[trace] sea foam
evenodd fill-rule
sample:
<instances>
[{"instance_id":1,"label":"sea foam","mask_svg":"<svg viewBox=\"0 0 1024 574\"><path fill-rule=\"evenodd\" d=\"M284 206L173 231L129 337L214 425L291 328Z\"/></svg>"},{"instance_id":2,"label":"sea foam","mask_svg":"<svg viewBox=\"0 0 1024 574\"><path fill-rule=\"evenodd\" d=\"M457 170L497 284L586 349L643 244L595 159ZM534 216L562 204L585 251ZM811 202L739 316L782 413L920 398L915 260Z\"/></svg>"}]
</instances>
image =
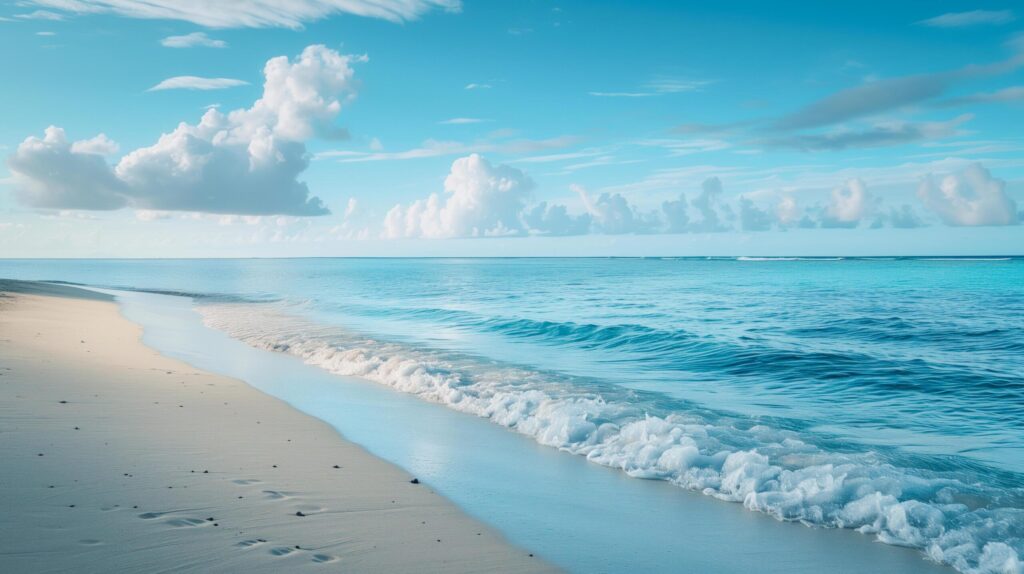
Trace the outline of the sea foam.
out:
<instances>
[{"instance_id":1,"label":"sea foam","mask_svg":"<svg viewBox=\"0 0 1024 574\"><path fill-rule=\"evenodd\" d=\"M931 559L967 573L1019 574L1024 571L1024 512L1021 491L996 490L959 476L894 466L871 452L831 452L794 432L701 410L669 411L625 397L622 390L584 388L554 374L448 356L429 350L380 341L317 324L256 305L225 304L200 307L205 323L255 347L289 353L335 374L365 378L466 413L477 415L534 438L539 443L588 458L590 462L622 470L632 477L661 480L785 520L816 526L855 529L885 543L921 549Z\"/></svg>"}]
</instances>

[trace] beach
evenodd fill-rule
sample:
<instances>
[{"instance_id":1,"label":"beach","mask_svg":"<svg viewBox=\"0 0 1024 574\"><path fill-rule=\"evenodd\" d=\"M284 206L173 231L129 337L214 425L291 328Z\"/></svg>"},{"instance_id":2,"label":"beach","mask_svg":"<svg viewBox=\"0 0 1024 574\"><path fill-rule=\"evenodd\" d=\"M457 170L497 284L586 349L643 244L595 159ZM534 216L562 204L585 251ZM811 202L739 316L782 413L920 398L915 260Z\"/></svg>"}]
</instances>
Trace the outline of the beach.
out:
<instances>
[{"instance_id":1,"label":"beach","mask_svg":"<svg viewBox=\"0 0 1024 574\"><path fill-rule=\"evenodd\" d=\"M355 572L547 572L555 569L525 549L514 546L432 490L430 484L344 440L335 429L236 379L210 374L157 353L140 342L142 328L122 317L112 297L72 287L7 281L0 282L0 451L3 460L0 569L9 572L140 572L189 571L222 572L338 571Z\"/></svg>"}]
</instances>

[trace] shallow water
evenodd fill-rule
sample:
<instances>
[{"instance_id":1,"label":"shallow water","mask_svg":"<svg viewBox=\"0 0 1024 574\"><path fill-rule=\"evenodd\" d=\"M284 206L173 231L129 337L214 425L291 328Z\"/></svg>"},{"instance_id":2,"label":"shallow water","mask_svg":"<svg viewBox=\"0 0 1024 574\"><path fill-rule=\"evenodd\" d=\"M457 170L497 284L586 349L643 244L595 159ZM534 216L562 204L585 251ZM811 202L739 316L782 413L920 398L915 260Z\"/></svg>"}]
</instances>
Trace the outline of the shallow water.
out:
<instances>
[{"instance_id":1,"label":"shallow water","mask_svg":"<svg viewBox=\"0 0 1024 574\"><path fill-rule=\"evenodd\" d=\"M0 262L0 276L193 294L207 324L251 346L288 353L332 373L361 377L508 427L537 441L637 477L659 479L786 520L859 529L885 542L917 548L964 571L1018 572L1024 540L1024 260L999 258L976 260L930 258L878 260L639 260L635 259L95 261Z\"/></svg>"}]
</instances>

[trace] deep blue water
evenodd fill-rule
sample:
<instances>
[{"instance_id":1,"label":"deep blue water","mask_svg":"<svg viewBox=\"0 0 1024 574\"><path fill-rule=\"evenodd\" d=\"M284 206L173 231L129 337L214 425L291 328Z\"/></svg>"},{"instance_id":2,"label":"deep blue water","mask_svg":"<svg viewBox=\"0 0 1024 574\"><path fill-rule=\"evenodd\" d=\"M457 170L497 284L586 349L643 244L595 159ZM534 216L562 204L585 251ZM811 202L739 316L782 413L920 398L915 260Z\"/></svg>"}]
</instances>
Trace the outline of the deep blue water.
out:
<instances>
[{"instance_id":1,"label":"deep blue water","mask_svg":"<svg viewBox=\"0 0 1024 574\"><path fill-rule=\"evenodd\" d=\"M359 376L492 421L549 445L640 478L660 479L787 520L860 529L890 543L913 546L964 571L1019 572L1024 548L1024 259L865 258L836 260L638 259L389 259L0 261L0 277L66 281L91 285L192 294L209 325L253 346L289 353L333 373Z\"/></svg>"}]
</instances>

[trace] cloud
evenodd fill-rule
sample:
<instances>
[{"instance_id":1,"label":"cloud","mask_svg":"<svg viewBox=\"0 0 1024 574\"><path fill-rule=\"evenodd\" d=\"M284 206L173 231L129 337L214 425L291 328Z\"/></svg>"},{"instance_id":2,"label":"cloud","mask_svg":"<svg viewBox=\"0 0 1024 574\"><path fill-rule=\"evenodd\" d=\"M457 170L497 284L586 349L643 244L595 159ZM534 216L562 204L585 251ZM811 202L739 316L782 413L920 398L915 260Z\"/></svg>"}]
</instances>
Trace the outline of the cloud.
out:
<instances>
[{"instance_id":1,"label":"cloud","mask_svg":"<svg viewBox=\"0 0 1024 574\"><path fill-rule=\"evenodd\" d=\"M692 201L692 205L701 213L701 220L691 224L691 230L697 232L716 232L725 231L730 228L722 223L718 208L723 192L722 184L718 177L711 177L704 180L702 184L702 192Z\"/></svg>"},{"instance_id":2,"label":"cloud","mask_svg":"<svg viewBox=\"0 0 1024 574\"><path fill-rule=\"evenodd\" d=\"M420 147L402 151L390 152L377 151L365 152L350 150L330 150L317 153L314 159L325 159L332 158L341 163L359 163L363 162L409 160L471 153L490 152L513 154L530 153L544 150L562 148L578 142L579 138L572 136L560 136L541 140L525 139L498 141L490 139L468 143L452 141L427 140Z\"/></svg>"},{"instance_id":3,"label":"cloud","mask_svg":"<svg viewBox=\"0 0 1024 574\"><path fill-rule=\"evenodd\" d=\"M971 65L955 70L930 74L922 74L872 81L836 92L791 113L774 120L768 127L775 130L798 130L821 127L877 114L934 99L944 94L951 86L975 78L1009 73L1024 65L1024 42L1018 38L1007 44L1012 53L1010 57L1004 60L984 65Z\"/></svg>"},{"instance_id":4,"label":"cloud","mask_svg":"<svg viewBox=\"0 0 1024 574\"><path fill-rule=\"evenodd\" d=\"M463 89L470 90L489 89L493 87L491 84L485 83L470 83L465 86L465 88Z\"/></svg>"},{"instance_id":5,"label":"cloud","mask_svg":"<svg viewBox=\"0 0 1024 574\"><path fill-rule=\"evenodd\" d=\"M1018 101L1024 100L1024 86L1013 86L993 92L981 93L977 93L965 96L943 100L935 103L935 107L949 107L982 103L988 103Z\"/></svg>"},{"instance_id":6,"label":"cloud","mask_svg":"<svg viewBox=\"0 0 1024 574\"><path fill-rule=\"evenodd\" d=\"M269 60L264 69L265 81L262 97L250 107L225 113L209 108L197 124L182 123L151 146L131 151L111 169L100 153L111 153L112 143L104 136L69 144L61 129L50 127L43 139L32 137L25 140L7 162L17 181L16 196L25 204L36 207L91 209L114 209L127 205L139 209L189 211L258 215L265 214L318 215L329 213L319 198L311 197L306 184L297 179L308 165L308 154L303 141L315 135L335 135L338 129L332 125L343 103L354 96L352 63L366 60L362 57L346 56L322 46L309 46L294 61L282 56Z\"/></svg>"},{"instance_id":7,"label":"cloud","mask_svg":"<svg viewBox=\"0 0 1024 574\"><path fill-rule=\"evenodd\" d=\"M656 232L660 226L660 222L654 214L643 214L636 210L620 193L602 193L596 198L591 197L582 186L574 185L570 188L579 195L591 219L591 223L595 232L612 235L620 234Z\"/></svg>"},{"instance_id":8,"label":"cloud","mask_svg":"<svg viewBox=\"0 0 1024 574\"><path fill-rule=\"evenodd\" d=\"M801 216L801 212L797 202L791 195L783 195L780 199L775 208L775 214L776 220L782 228L789 228L798 222Z\"/></svg>"},{"instance_id":9,"label":"cloud","mask_svg":"<svg viewBox=\"0 0 1024 574\"><path fill-rule=\"evenodd\" d=\"M769 230L774 222L774 219L771 213L754 205L752 201L745 197L741 197L739 201L740 207L740 216L741 226L744 231L765 231Z\"/></svg>"},{"instance_id":10,"label":"cloud","mask_svg":"<svg viewBox=\"0 0 1024 574\"><path fill-rule=\"evenodd\" d=\"M689 230L690 221L688 211L688 204L685 194L680 193L679 198L675 200L664 201L661 207L662 213L665 223L665 233L683 233Z\"/></svg>"},{"instance_id":11,"label":"cloud","mask_svg":"<svg viewBox=\"0 0 1024 574\"><path fill-rule=\"evenodd\" d=\"M821 219L821 226L827 228L850 228L857 227L863 218L870 214L874 200L863 181L859 179L850 179L843 185L832 190L829 203L824 209Z\"/></svg>"},{"instance_id":12,"label":"cloud","mask_svg":"<svg viewBox=\"0 0 1024 574\"><path fill-rule=\"evenodd\" d=\"M15 17L21 19L38 20L59 21L64 20L64 16L58 13L46 10L37 10L32 12L15 15Z\"/></svg>"},{"instance_id":13,"label":"cloud","mask_svg":"<svg viewBox=\"0 0 1024 574\"><path fill-rule=\"evenodd\" d=\"M911 229L925 226L925 224L910 204L903 204L899 208L891 207L887 212L883 212L876 221L873 227L880 227L886 224L894 228L905 229Z\"/></svg>"},{"instance_id":14,"label":"cloud","mask_svg":"<svg viewBox=\"0 0 1024 574\"><path fill-rule=\"evenodd\" d=\"M956 28L983 25L999 25L1013 22L1016 18L1012 10L974 10L965 12L947 13L917 22L920 25L942 28Z\"/></svg>"},{"instance_id":15,"label":"cloud","mask_svg":"<svg viewBox=\"0 0 1024 574\"><path fill-rule=\"evenodd\" d=\"M195 32L186 35L170 36L163 38L160 43L165 47L174 48L208 47L215 48L226 48L228 44L224 41L210 38L203 32Z\"/></svg>"},{"instance_id":16,"label":"cloud","mask_svg":"<svg viewBox=\"0 0 1024 574\"><path fill-rule=\"evenodd\" d=\"M445 120L438 122L441 125L455 125L474 124L486 122L491 121L485 119L475 118L471 118L459 117Z\"/></svg>"},{"instance_id":17,"label":"cloud","mask_svg":"<svg viewBox=\"0 0 1024 574\"><path fill-rule=\"evenodd\" d=\"M973 164L960 172L948 175L939 181L931 174L922 179L917 192L918 197L927 208L938 215L948 226L993 226L1012 225L1020 223L1016 203L1005 191L1005 181L992 177L989 171L979 164Z\"/></svg>"},{"instance_id":18,"label":"cloud","mask_svg":"<svg viewBox=\"0 0 1024 574\"><path fill-rule=\"evenodd\" d=\"M114 174L102 155L88 151L89 145L81 146L79 151L73 151L74 144L68 141L63 129L51 125L45 131L43 138L28 137L8 159L8 166L14 177L16 199L33 207L53 209L85 209L102 210L117 209L126 205L123 183Z\"/></svg>"},{"instance_id":19,"label":"cloud","mask_svg":"<svg viewBox=\"0 0 1024 574\"><path fill-rule=\"evenodd\" d=\"M433 194L425 200L418 200L407 206L396 205L386 214L383 235L388 238L411 237L435 238L505 236L525 234L526 230L521 219L529 193L535 184L521 170L505 165L493 165L476 153L454 161L444 183L445 197Z\"/></svg>"},{"instance_id":20,"label":"cloud","mask_svg":"<svg viewBox=\"0 0 1024 574\"><path fill-rule=\"evenodd\" d=\"M898 121L880 122L867 129L857 130L845 129L822 133L798 133L778 137L756 140L756 144L768 147L797 149L803 151L837 151L853 148L865 148L897 145L947 137L957 133L956 127L974 118L972 114L966 114L945 122L912 122Z\"/></svg>"},{"instance_id":21,"label":"cloud","mask_svg":"<svg viewBox=\"0 0 1024 574\"><path fill-rule=\"evenodd\" d=\"M119 151L119 145L104 134L100 133L92 139L76 141L71 145L70 149L71 153L80 154L113 155Z\"/></svg>"},{"instance_id":22,"label":"cloud","mask_svg":"<svg viewBox=\"0 0 1024 574\"><path fill-rule=\"evenodd\" d=\"M56 32L48 31L39 31L41 32L36 32L35 35L43 37L52 37L57 35L57 33Z\"/></svg>"},{"instance_id":23,"label":"cloud","mask_svg":"<svg viewBox=\"0 0 1024 574\"><path fill-rule=\"evenodd\" d=\"M774 128L782 130L794 130L824 126L908 105L939 96L950 86L954 78L949 74L931 74L879 80L837 92L775 121Z\"/></svg>"},{"instance_id":24,"label":"cloud","mask_svg":"<svg viewBox=\"0 0 1024 574\"><path fill-rule=\"evenodd\" d=\"M591 221L591 214L573 215L569 214L566 206L557 204L549 204L545 201L535 205L524 213L523 221L532 233L543 235L554 235L561 236L586 234L590 231Z\"/></svg>"},{"instance_id":25,"label":"cloud","mask_svg":"<svg viewBox=\"0 0 1024 574\"><path fill-rule=\"evenodd\" d=\"M31 4L77 14L113 14L127 18L181 20L212 28L257 28L280 27L299 29L304 24L342 13L382 19L394 22L413 20L430 10L437 8L457 12L461 7L459 0L291 0L284 2L277 0L258 0L212 1L208 2L172 0L30 0Z\"/></svg>"},{"instance_id":26,"label":"cloud","mask_svg":"<svg viewBox=\"0 0 1024 574\"><path fill-rule=\"evenodd\" d=\"M179 76L170 78L164 80L146 91L158 91L174 89L203 90L214 90L240 86L248 85L248 82L242 80L227 78L206 78L194 76Z\"/></svg>"},{"instance_id":27,"label":"cloud","mask_svg":"<svg viewBox=\"0 0 1024 574\"><path fill-rule=\"evenodd\" d=\"M589 95L597 97L614 97L637 98L651 97L688 92L700 91L706 86L714 82L710 80L688 80L660 77L642 86L640 90L626 91L589 91Z\"/></svg>"}]
</instances>

